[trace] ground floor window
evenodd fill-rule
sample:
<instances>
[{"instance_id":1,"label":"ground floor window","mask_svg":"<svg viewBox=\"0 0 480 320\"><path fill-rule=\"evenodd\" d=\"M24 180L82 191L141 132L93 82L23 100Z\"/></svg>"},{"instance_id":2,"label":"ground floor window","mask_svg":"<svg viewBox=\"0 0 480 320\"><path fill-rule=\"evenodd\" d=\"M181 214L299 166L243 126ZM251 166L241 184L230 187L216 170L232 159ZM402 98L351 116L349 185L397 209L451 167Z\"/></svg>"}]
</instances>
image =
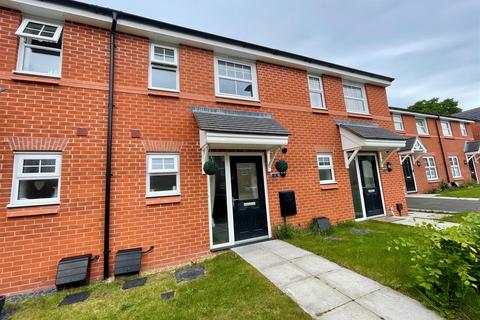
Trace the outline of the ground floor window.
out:
<instances>
[{"instance_id":1,"label":"ground floor window","mask_svg":"<svg viewBox=\"0 0 480 320\"><path fill-rule=\"evenodd\" d=\"M459 164L458 157L456 156L450 156L449 159L449 161L453 177L456 178L462 177L462 176Z\"/></svg>"},{"instance_id":2,"label":"ground floor window","mask_svg":"<svg viewBox=\"0 0 480 320\"><path fill-rule=\"evenodd\" d=\"M438 175L437 171L434 157L424 157L424 163L426 172L427 180L436 180L438 179Z\"/></svg>"},{"instance_id":3,"label":"ground floor window","mask_svg":"<svg viewBox=\"0 0 480 320\"><path fill-rule=\"evenodd\" d=\"M175 195L180 194L179 162L179 154L147 154L147 191L146 193L148 197Z\"/></svg>"},{"instance_id":4,"label":"ground floor window","mask_svg":"<svg viewBox=\"0 0 480 320\"><path fill-rule=\"evenodd\" d=\"M58 203L60 196L61 162L61 154L51 153L16 153L14 157L14 170L12 184L11 205L15 206L28 205L40 205Z\"/></svg>"},{"instance_id":5,"label":"ground floor window","mask_svg":"<svg viewBox=\"0 0 480 320\"><path fill-rule=\"evenodd\" d=\"M317 154L317 162L320 180L320 183L323 184L335 183L335 178L334 173L332 155L330 154L324 153L321 153Z\"/></svg>"}]
</instances>

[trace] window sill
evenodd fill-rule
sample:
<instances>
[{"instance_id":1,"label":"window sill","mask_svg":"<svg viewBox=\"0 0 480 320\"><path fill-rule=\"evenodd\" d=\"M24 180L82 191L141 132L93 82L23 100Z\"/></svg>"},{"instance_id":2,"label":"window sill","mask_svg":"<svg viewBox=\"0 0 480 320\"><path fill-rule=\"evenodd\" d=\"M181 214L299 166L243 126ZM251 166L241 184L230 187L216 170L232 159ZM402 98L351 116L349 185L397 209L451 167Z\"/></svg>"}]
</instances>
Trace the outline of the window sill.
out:
<instances>
[{"instance_id":1,"label":"window sill","mask_svg":"<svg viewBox=\"0 0 480 320\"><path fill-rule=\"evenodd\" d=\"M366 114L356 113L348 112L347 110L347 115L348 117L352 117L368 119L373 119L373 116L370 114Z\"/></svg>"},{"instance_id":2,"label":"window sill","mask_svg":"<svg viewBox=\"0 0 480 320\"><path fill-rule=\"evenodd\" d=\"M256 100L252 100L244 99L229 97L221 97L217 96L215 100L216 102L220 103L231 104L248 106L257 107L261 107L260 101Z\"/></svg>"},{"instance_id":3,"label":"window sill","mask_svg":"<svg viewBox=\"0 0 480 320\"><path fill-rule=\"evenodd\" d=\"M328 109L314 108L312 108L312 113L323 114L329 114L329 113Z\"/></svg>"},{"instance_id":4,"label":"window sill","mask_svg":"<svg viewBox=\"0 0 480 320\"><path fill-rule=\"evenodd\" d=\"M453 180L457 181L461 181L465 180L464 177L454 177Z\"/></svg>"},{"instance_id":5,"label":"window sill","mask_svg":"<svg viewBox=\"0 0 480 320\"><path fill-rule=\"evenodd\" d=\"M33 82L58 85L60 82L60 77L43 75L29 73L27 72L17 71L12 72L14 73L11 78L12 80L29 82Z\"/></svg>"},{"instance_id":6,"label":"window sill","mask_svg":"<svg viewBox=\"0 0 480 320\"><path fill-rule=\"evenodd\" d=\"M181 195L176 195L174 196L163 196L148 198L146 200L146 204L147 206L163 204L178 203L182 202L181 201Z\"/></svg>"},{"instance_id":7,"label":"window sill","mask_svg":"<svg viewBox=\"0 0 480 320\"><path fill-rule=\"evenodd\" d=\"M60 206L58 203L53 205L44 205L16 207L7 207L7 218L35 216L42 215L58 214Z\"/></svg>"},{"instance_id":8,"label":"window sill","mask_svg":"<svg viewBox=\"0 0 480 320\"><path fill-rule=\"evenodd\" d=\"M455 138L452 136L443 136L444 139L448 139L452 140Z\"/></svg>"},{"instance_id":9,"label":"window sill","mask_svg":"<svg viewBox=\"0 0 480 320\"><path fill-rule=\"evenodd\" d=\"M321 190L327 190L338 189L338 184L335 182L331 182L333 183L329 183L321 184L320 186Z\"/></svg>"},{"instance_id":10,"label":"window sill","mask_svg":"<svg viewBox=\"0 0 480 320\"><path fill-rule=\"evenodd\" d=\"M179 95L179 91L172 91L152 88L148 88L148 90L147 94L153 96L159 96L175 98L179 98L180 94Z\"/></svg>"},{"instance_id":11,"label":"window sill","mask_svg":"<svg viewBox=\"0 0 480 320\"><path fill-rule=\"evenodd\" d=\"M428 180L427 178L427 183L437 183L441 181L438 179L432 180Z\"/></svg>"}]
</instances>

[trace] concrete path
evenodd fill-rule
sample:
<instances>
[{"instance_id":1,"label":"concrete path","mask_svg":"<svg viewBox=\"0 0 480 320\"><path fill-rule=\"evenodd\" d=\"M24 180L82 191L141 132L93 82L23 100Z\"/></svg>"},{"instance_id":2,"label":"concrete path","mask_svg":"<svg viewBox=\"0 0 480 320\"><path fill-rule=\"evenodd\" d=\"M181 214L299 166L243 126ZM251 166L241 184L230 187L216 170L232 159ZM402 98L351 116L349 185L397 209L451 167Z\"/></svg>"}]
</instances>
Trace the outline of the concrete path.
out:
<instances>
[{"instance_id":1,"label":"concrete path","mask_svg":"<svg viewBox=\"0 0 480 320\"><path fill-rule=\"evenodd\" d=\"M407 202L409 210L414 211L425 210L430 211L453 212L451 213L466 211L480 211L480 199L465 199L455 198L437 197L433 197L430 195L407 195Z\"/></svg>"},{"instance_id":2,"label":"concrete path","mask_svg":"<svg viewBox=\"0 0 480 320\"><path fill-rule=\"evenodd\" d=\"M446 216L450 216L451 214L428 213L426 212L409 212L408 216L401 216L403 217L395 216L383 217L375 218L375 220L410 226L418 226L424 223L431 224L438 228L448 228L454 226L458 226L458 223L444 221L438 220Z\"/></svg>"},{"instance_id":3,"label":"concrete path","mask_svg":"<svg viewBox=\"0 0 480 320\"><path fill-rule=\"evenodd\" d=\"M239 247L232 249L253 266L281 290L293 299L298 305L315 319L328 320L378 320L382 319L395 320L433 320L442 318L416 301L396 291L382 285L377 282L344 268L324 258L280 240L272 240Z\"/></svg>"}]
</instances>

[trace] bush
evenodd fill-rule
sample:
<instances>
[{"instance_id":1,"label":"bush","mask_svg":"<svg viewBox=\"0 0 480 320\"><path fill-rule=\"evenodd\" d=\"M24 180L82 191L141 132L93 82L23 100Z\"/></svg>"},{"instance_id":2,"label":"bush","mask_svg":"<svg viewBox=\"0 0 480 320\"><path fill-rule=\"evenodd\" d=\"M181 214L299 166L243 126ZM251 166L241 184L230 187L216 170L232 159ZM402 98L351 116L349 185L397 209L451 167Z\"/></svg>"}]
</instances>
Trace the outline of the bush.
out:
<instances>
[{"instance_id":1,"label":"bush","mask_svg":"<svg viewBox=\"0 0 480 320\"><path fill-rule=\"evenodd\" d=\"M296 233L296 229L294 225L289 223L285 223L281 225L278 225L276 229L276 234L277 238L281 240L286 239L291 239L294 235Z\"/></svg>"},{"instance_id":2,"label":"bush","mask_svg":"<svg viewBox=\"0 0 480 320\"><path fill-rule=\"evenodd\" d=\"M471 213L465 217L459 226L446 229L438 229L429 224L421 226L420 231L422 237L416 241L406 238L398 239L393 241L394 248L399 251L401 247L407 247L411 255L411 259L414 263L413 270L417 287L438 306L444 309L453 309L459 305L468 292L477 291L480 285L480 213Z\"/></svg>"},{"instance_id":3,"label":"bush","mask_svg":"<svg viewBox=\"0 0 480 320\"><path fill-rule=\"evenodd\" d=\"M438 192L442 192L450 189L451 187L445 180L441 180L437 187Z\"/></svg>"}]
</instances>

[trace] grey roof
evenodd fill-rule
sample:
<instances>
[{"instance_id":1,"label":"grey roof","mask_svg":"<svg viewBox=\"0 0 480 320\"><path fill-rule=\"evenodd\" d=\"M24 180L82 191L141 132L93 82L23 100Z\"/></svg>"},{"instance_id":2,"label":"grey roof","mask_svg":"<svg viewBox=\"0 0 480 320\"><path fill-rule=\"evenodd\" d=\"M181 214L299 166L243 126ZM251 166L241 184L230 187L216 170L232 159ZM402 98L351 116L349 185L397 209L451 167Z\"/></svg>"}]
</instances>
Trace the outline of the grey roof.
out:
<instances>
[{"instance_id":1,"label":"grey roof","mask_svg":"<svg viewBox=\"0 0 480 320\"><path fill-rule=\"evenodd\" d=\"M480 107L476 108L468 110L455 114L455 116L465 119L472 120L478 122L480 122Z\"/></svg>"},{"instance_id":2,"label":"grey roof","mask_svg":"<svg viewBox=\"0 0 480 320\"><path fill-rule=\"evenodd\" d=\"M407 139L402 136L398 135L386 129L380 127L376 124L372 123L357 122L341 120L336 120L336 124L340 127L344 128L357 135L365 139L386 140L398 140L402 141Z\"/></svg>"},{"instance_id":3,"label":"grey roof","mask_svg":"<svg viewBox=\"0 0 480 320\"><path fill-rule=\"evenodd\" d=\"M468 141L465 143L464 152L467 153L479 152L480 150L480 140L475 140L477 141Z\"/></svg>"},{"instance_id":4,"label":"grey roof","mask_svg":"<svg viewBox=\"0 0 480 320\"><path fill-rule=\"evenodd\" d=\"M212 108L193 106L192 110L198 126L201 130L219 132L268 135L280 135L285 136L290 134L287 129L283 127L280 123L273 119L271 114L267 113L250 112Z\"/></svg>"},{"instance_id":5,"label":"grey roof","mask_svg":"<svg viewBox=\"0 0 480 320\"><path fill-rule=\"evenodd\" d=\"M413 147L417 139L417 137L411 137L406 140L406 144L405 147L401 148L399 151L399 152L406 151L410 151Z\"/></svg>"}]
</instances>

